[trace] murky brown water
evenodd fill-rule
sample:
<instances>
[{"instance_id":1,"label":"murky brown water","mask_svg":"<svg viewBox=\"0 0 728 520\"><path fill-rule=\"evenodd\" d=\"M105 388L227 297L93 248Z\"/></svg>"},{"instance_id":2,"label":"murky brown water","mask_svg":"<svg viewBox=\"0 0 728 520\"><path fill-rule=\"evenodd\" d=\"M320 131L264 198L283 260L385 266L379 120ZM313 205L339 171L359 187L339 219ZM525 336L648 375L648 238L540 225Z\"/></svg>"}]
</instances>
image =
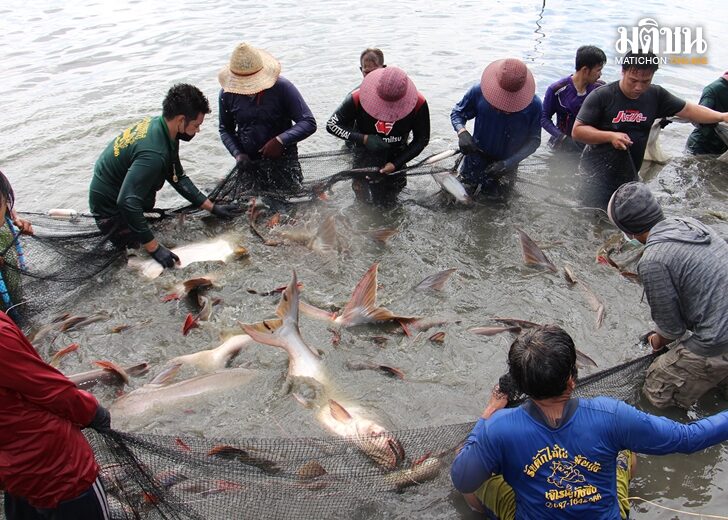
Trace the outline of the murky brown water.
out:
<instances>
[{"instance_id":1,"label":"murky brown water","mask_svg":"<svg viewBox=\"0 0 728 520\"><path fill-rule=\"evenodd\" d=\"M587 213L567 208L574 205L574 162L552 156L545 146L521 165L521 178L548 188L521 182L516 196L506 205L483 205L467 210L441 207L430 178L411 178L400 207L384 212L355 204L349 186L338 185L330 202L299 211L300 220L316 223L332 213L356 230L395 226L400 232L386 245L379 245L351 231L348 255L321 255L296 244L269 248L253 237L244 222L222 225L210 220L171 224L160 233L164 242L180 244L227 232L250 249L250 258L221 267L201 265L148 282L125 268L102 275L71 308L48 310L84 313L106 308L112 319L60 337L46 351L77 341L82 348L64 360L61 368L69 373L85 370L91 360L110 359L123 364L144 360L158 367L173 356L216 346L223 330L271 316L276 300L248 294L247 288L267 289L287 283L296 268L307 300L320 306L344 304L357 280L374 261L380 262L380 303L399 313L461 320L436 329L447 333L443 346L374 326L347 330L336 348L325 325L302 317L301 328L305 339L325 352L325 366L341 391L371 410L389 428L400 429L471 421L480 413L491 386L504 369L509 337L482 338L467 332L468 327L487 324L491 316L510 316L562 325L602 368L642 354L632 345L649 326L649 312L639 287L593 261L595 252L611 229L596 225ZM527 61L537 77L537 92L542 95L547 85L571 70L575 48L588 42L603 47L610 58L603 79L619 78L613 59L617 27L651 15L662 23L704 27L709 43L709 66L672 66L658 72L656 82L695 102L702 87L723 72L728 56L716 15L722 3L640 2L639 12L620 2L541 3L421 2L269 2L265 4L181 1L170 5L145 2L29 5L16 2L0 8L3 118L0 122L0 167L15 185L19 210L41 210L53 207L87 208L87 189L96 156L116 133L146 114L157 114L168 86L183 80L201 87L215 106L200 135L182 150L186 169L200 187L208 190L233 165L217 134L217 74L237 42L244 39L269 50L282 61L283 73L299 87L318 119L319 131L299 147L303 153L338 148L340 143L323 130L325 121L348 91L359 83L358 53L367 46L381 46L389 63L405 68L428 99L432 116L431 152L457 145L449 121L449 111L490 60L514 55ZM282 389L288 360L280 350L255 345L242 353L235 363L264 371L263 383L223 398L201 399L185 409L166 410L122 426L139 431L195 433L225 437L323 435L322 427ZM718 515L726 510L726 447L717 447L693 456L643 457L631 493L673 508ZM645 168L643 174L670 213L699 217L728 237L728 224L706 214L708 210L728 211L726 169L712 160L680 158L689 126L673 124L663 132L663 147L675 157L668 165ZM219 287L211 292L224 300L210 321L183 338L180 327L189 308L183 303L160 303L160 296L181 279L220 270ZM578 289L569 288L561 276L523 267L515 227L547 246L546 253L560 268L569 263L607 306L602 328L594 328L595 315ZM411 288L425 276L449 267L458 270L441 294L412 293ZM401 368L407 376L403 382L369 371L349 372L345 361L371 360ZM417 515L471 518L454 494ZM726 403L712 396L691 413L691 418L724 408ZM182 205L174 190L164 188L157 205L167 207ZM646 518L678 518L653 506L637 506ZM141 324L116 335L109 332L112 325ZM107 405L115 396L100 390L99 396ZM390 337L383 347L374 342L377 334Z\"/></svg>"}]
</instances>

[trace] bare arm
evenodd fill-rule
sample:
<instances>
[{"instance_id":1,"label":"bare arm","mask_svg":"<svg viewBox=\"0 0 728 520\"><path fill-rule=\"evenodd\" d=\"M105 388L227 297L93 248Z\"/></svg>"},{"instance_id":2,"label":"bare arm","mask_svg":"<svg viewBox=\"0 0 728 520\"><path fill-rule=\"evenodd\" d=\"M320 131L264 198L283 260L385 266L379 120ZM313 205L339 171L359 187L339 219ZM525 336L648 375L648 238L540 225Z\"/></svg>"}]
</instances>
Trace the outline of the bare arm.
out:
<instances>
[{"instance_id":1,"label":"bare arm","mask_svg":"<svg viewBox=\"0 0 728 520\"><path fill-rule=\"evenodd\" d=\"M696 104L691 102L687 102L682 110L675 115L689 120L696 123L705 124L711 124L723 122L728 122L728 112L718 112L705 106Z\"/></svg>"},{"instance_id":2,"label":"bare arm","mask_svg":"<svg viewBox=\"0 0 728 520\"><path fill-rule=\"evenodd\" d=\"M619 132L600 130L592 126L583 123L577 119L574 124L572 132L572 138L577 141L587 144L593 145L610 143L615 148L625 150L632 145L632 141L627 134Z\"/></svg>"}]
</instances>

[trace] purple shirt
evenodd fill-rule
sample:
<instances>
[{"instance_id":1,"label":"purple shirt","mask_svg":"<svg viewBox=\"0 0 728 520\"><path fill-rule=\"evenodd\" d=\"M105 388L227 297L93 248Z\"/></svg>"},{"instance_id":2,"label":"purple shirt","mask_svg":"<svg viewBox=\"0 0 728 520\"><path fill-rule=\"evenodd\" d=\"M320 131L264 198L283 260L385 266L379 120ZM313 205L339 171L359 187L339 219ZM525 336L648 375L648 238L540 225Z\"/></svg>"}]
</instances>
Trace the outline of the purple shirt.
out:
<instances>
[{"instance_id":1,"label":"purple shirt","mask_svg":"<svg viewBox=\"0 0 728 520\"><path fill-rule=\"evenodd\" d=\"M572 129L577 115L587 95L598 87L603 86L604 82L599 81L593 84L587 85L586 90L583 94L579 94L573 82L572 76L567 76L550 85L547 89L544 98L540 124L552 136L548 142L552 144L563 135L571 136ZM551 119L556 113L556 125Z\"/></svg>"}]
</instances>

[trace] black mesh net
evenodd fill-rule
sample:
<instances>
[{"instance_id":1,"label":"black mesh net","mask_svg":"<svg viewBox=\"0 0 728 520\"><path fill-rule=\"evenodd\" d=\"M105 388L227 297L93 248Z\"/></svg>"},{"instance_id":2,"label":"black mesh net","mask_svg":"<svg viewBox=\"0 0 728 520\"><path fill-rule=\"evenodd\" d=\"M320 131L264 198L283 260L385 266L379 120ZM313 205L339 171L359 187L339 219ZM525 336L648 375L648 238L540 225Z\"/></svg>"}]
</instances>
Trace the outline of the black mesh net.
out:
<instances>
[{"instance_id":1,"label":"black mesh net","mask_svg":"<svg viewBox=\"0 0 728 520\"><path fill-rule=\"evenodd\" d=\"M235 166L208 196L213 202L240 203L251 197L268 197L274 199L281 199L289 202L314 200L324 195L338 182L370 176L380 168L372 165L371 157L363 157L351 150L344 150L315 153L286 158L272 164L264 161L255 161L241 171ZM426 158L399 170L408 176L425 175L455 170L455 152L430 155ZM291 183L290 177L296 178L300 172L300 182ZM285 177L279 173L285 172Z\"/></svg>"},{"instance_id":2,"label":"black mesh net","mask_svg":"<svg viewBox=\"0 0 728 520\"><path fill-rule=\"evenodd\" d=\"M290 518L385 518L414 516L423 504L447 497L453 491L448 469L459 447L475 424L464 423L390 432L390 438L398 441L404 455L394 469L385 469L366 455L366 444L382 442L380 437L322 438L208 439L183 435L174 436L138 435L114 431L100 435L94 432L88 434L100 465L114 519L156 518L165 519ZM580 397L609 396L635 404L647 368L656 356L651 354L580 379L575 394Z\"/></svg>"}]
</instances>

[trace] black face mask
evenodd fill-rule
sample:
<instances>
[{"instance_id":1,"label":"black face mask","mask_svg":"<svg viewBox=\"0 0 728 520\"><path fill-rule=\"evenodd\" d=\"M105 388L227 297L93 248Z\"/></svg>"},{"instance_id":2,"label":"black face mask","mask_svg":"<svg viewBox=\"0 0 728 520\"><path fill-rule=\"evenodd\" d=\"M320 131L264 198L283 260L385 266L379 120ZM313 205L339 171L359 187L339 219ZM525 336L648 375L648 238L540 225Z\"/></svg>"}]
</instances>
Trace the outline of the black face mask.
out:
<instances>
[{"instance_id":1,"label":"black face mask","mask_svg":"<svg viewBox=\"0 0 728 520\"><path fill-rule=\"evenodd\" d=\"M177 138L182 141L188 142L192 140L194 136L186 133L178 133Z\"/></svg>"}]
</instances>

